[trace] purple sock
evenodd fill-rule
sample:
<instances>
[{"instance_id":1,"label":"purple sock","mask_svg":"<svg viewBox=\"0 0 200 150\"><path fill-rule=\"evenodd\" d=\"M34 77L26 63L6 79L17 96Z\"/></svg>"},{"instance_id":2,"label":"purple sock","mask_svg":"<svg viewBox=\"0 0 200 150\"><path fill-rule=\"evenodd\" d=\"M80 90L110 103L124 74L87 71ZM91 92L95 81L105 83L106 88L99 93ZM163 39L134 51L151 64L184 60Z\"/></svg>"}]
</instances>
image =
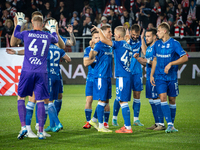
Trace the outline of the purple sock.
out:
<instances>
[{"instance_id":1,"label":"purple sock","mask_svg":"<svg viewBox=\"0 0 200 150\"><path fill-rule=\"evenodd\" d=\"M38 109L37 110L37 114L39 125L39 132L43 132L44 123L45 119L45 113L44 102L38 102L37 105Z\"/></svg>"},{"instance_id":2,"label":"purple sock","mask_svg":"<svg viewBox=\"0 0 200 150\"><path fill-rule=\"evenodd\" d=\"M26 113L25 100L18 100L18 112L21 124L21 126L25 126L26 124L25 120L26 118Z\"/></svg>"}]
</instances>

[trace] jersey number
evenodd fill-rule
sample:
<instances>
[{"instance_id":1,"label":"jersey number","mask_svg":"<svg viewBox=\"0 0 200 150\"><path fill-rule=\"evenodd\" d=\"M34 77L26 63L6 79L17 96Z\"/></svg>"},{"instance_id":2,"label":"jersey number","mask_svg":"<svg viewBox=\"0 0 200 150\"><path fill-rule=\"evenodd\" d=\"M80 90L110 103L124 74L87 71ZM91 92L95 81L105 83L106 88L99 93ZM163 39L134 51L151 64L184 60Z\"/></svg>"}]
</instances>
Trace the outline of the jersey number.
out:
<instances>
[{"instance_id":1,"label":"jersey number","mask_svg":"<svg viewBox=\"0 0 200 150\"><path fill-rule=\"evenodd\" d=\"M34 45L34 43L35 43L37 39L33 39L30 44L29 46L29 50L32 51L33 51L33 55L37 55L36 54L38 50L37 45ZM41 56L44 56L44 52L46 48L47 44L47 40L42 40L42 43L44 43L41 54Z\"/></svg>"},{"instance_id":2,"label":"jersey number","mask_svg":"<svg viewBox=\"0 0 200 150\"><path fill-rule=\"evenodd\" d=\"M59 64L55 62L58 60L59 60L60 56L60 55L59 51L54 51L54 55L52 51L50 51L50 59L53 59L54 57L52 56L55 56L55 58L53 63L50 63L50 66L54 66L57 67L58 65ZM56 56L57 54L57 58Z\"/></svg>"},{"instance_id":3,"label":"jersey number","mask_svg":"<svg viewBox=\"0 0 200 150\"><path fill-rule=\"evenodd\" d=\"M125 63L123 64L126 65L128 60L128 56L126 56L127 52L127 49L121 58L121 61Z\"/></svg>"}]
</instances>

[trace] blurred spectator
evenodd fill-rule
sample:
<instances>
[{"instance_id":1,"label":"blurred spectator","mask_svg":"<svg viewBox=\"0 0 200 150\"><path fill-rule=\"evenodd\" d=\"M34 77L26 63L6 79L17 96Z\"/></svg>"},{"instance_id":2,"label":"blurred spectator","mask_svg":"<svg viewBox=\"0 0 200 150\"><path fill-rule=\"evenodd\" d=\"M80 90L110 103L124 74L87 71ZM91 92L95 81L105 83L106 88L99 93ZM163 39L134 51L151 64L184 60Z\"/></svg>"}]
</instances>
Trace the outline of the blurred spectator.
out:
<instances>
[{"instance_id":1,"label":"blurred spectator","mask_svg":"<svg viewBox=\"0 0 200 150\"><path fill-rule=\"evenodd\" d=\"M24 26L23 29L24 30L32 30L33 29L32 24L30 21L29 17L26 16L25 19L27 21Z\"/></svg>"},{"instance_id":2,"label":"blurred spectator","mask_svg":"<svg viewBox=\"0 0 200 150\"><path fill-rule=\"evenodd\" d=\"M124 6L126 10L130 13L132 10L132 6L133 8L134 2L136 0L127 0L124 2Z\"/></svg>"},{"instance_id":3,"label":"blurred spectator","mask_svg":"<svg viewBox=\"0 0 200 150\"><path fill-rule=\"evenodd\" d=\"M192 16L190 15L189 14L186 22L186 26L191 26L192 22L193 24Z\"/></svg>"},{"instance_id":4,"label":"blurred spectator","mask_svg":"<svg viewBox=\"0 0 200 150\"><path fill-rule=\"evenodd\" d=\"M43 5L46 6L42 9L42 13L45 19L46 15L47 16L50 11L52 15L53 10L50 8L50 3L48 1Z\"/></svg>"},{"instance_id":5,"label":"blurred spectator","mask_svg":"<svg viewBox=\"0 0 200 150\"><path fill-rule=\"evenodd\" d=\"M61 19L60 18L60 15L61 13L67 15L65 14L69 14L68 13L65 6L64 1L60 1L58 9L56 10L54 18L57 20ZM67 17L67 21L69 19L69 17L68 19L69 15L65 16Z\"/></svg>"},{"instance_id":6,"label":"blurred spectator","mask_svg":"<svg viewBox=\"0 0 200 150\"><path fill-rule=\"evenodd\" d=\"M12 3L12 4L17 10L19 12L23 11L25 7L25 1L23 0L14 0Z\"/></svg>"},{"instance_id":7,"label":"blurred spectator","mask_svg":"<svg viewBox=\"0 0 200 150\"><path fill-rule=\"evenodd\" d=\"M10 16L14 18L15 14L17 11L15 7L12 7L10 3L8 2L5 3L6 8L9 12Z\"/></svg>"},{"instance_id":8,"label":"blurred spectator","mask_svg":"<svg viewBox=\"0 0 200 150\"><path fill-rule=\"evenodd\" d=\"M182 8L181 4L178 4L178 6L176 10L176 17L177 15L182 18L183 9Z\"/></svg>"},{"instance_id":9,"label":"blurred spectator","mask_svg":"<svg viewBox=\"0 0 200 150\"><path fill-rule=\"evenodd\" d=\"M31 18L31 14L35 11L39 11L38 7L37 9L37 4L36 3L32 3L31 6L32 7L27 9L27 14L29 18Z\"/></svg>"},{"instance_id":10,"label":"blurred spectator","mask_svg":"<svg viewBox=\"0 0 200 150\"><path fill-rule=\"evenodd\" d=\"M101 19L102 17L101 13L97 14L96 16L93 24L96 26L101 23Z\"/></svg>"},{"instance_id":11,"label":"blurred spectator","mask_svg":"<svg viewBox=\"0 0 200 150\"><path fill-rule=\"evenodd\" d=\"M129 22L125 22L123 25L126 30L128 29L129 31L130 27Z\"/></svg>"},{"instance_id":12,"label":"blurred spectator","mask_svg":"<svg viewBox=\"0 0 200 150\"><path fill-rule=\"evenodd\" d=\"M73 32L75 37L81 37L82 36L81 33L81 28L80 28L78 20L75 19L73 23ZM80 43L81 43L80 39L76 39L76 45L71 47L73 53L74 52L79 52Z\"/></svg>"},{"instance_id":13,"label":"blurred spectator","mask_svg":"<svg viewBox=\"0 0 200 150\"><path fill-rule=\"evenodd\" d=\"M183 8L189 8L189 0L182 0L181 4Z\"/></svg>"},{"instance_id":14,"label":"blurred spectator","mask_svg":"<svg viewBox=\"0 0 200 150\"><path fill-rule=\"evenodd\" d=\"M96 14L96 11L98 13L102 13L102 9L104 8L104 1L102 0L89 0L89 4L92 8L94 14Z\"/></svg>"},{"instance_id":15,"label":"blurred spectator","mask_svg":"<svg viewBox=\"0 0 200 150\"><path fill-rule=\"evenodd\" d=\"M66 36L67 32L65 29L66 25L67 24L66 19L63 13L61 13L60 16L59 25L58 23L59 29L59 34L63 36Z\"/></svg>"},{"instance_id":16,"label":"blurred spectator","mask_svg":"<svg viewBox=\"0 0 200 150\"><path fill-rule=\"evenodd\" d=\"M197 36L195 43L196 51L198 51L199 53L200 49L200 31L199 33L200 29L200 20L199 20L195 23L197 23L195 29L194 35Z\"/></svg>"},{"instance_id":17,"label":"blurred spectator","mask_svg":"<svg viewBox=\"0 0 200 150\"><path fill-rule=\"evenodd\" d=\"M104 16L102 16L101 21L101 23L97 25L98 28L102 27L104 25L109 25L107 22L107 18Z\"/></svg>"},{"instance_id":18,"label":"blurred spectator","mask_svg":"<svg viewBox=\"0 0 200 150\"><path fill-rule=\"evenodd\" d=\"M155 22L157 17L156 13L153 13L152 14L152 9L150 7L150 2L149 4L147 0L145 2L144 0L144 5L141 7L139 16L139 20L140 26L146 29L147 28L150 21L150 17L153 19L151 20L155 20ZM153 14L156 16L154 18L153 15Z\"/></svg>"},{"instance_id":19,"label":"blurred spectator","mask_svg":"<svg viewBox=\"0 0 200 150\"><path fill-rule=\"evenodd\" d=\"M122 13L122 11L119 5L118 7L115 2L115 0L110 0L110 2L106 7L103 14L104 16L108 16L111 9L113 9L115 14L117 15L121 15Z\"/></svg>"},{"instance_id":20,"label":"blurred spectator","mask_svg":"<svg viewBox=\"0 0 200 150\"><path fill-rule=\"evenodd\" d=\"M85 14L84 12L81 18L81 22L83 23L83 21L87 18L85 17L90 17L92 22L94 21L94 15L93 15L91 10L88 6L88 8L85 8Z\"/></svg>"},{"instance_id":21,"label":"blurred spectator","mask_svg":"<svg viewBox=\"0 0 200 150\"><path fill-rule=\"evenodd\" d=\"M3 21L4 20L0 19L0 37L2 36L2 32L4 29ZM1 41L2 41L4 40L0 38Z\"/></svg>"},{"instance_id":22,"label":"blurred spectator","mask_svg":"<svg viewBox=\"0 0 200 150\"><path fill-rule=\"evenodd\" d=\"M176 12L175 7L173 3L173 2L170 1L168 4L169 5L168 14L169 12L168 16L170 16L168 19L172 18L174 22L176 18L175 15L176 17Z\"/></svg>"},{"instance_id":23,"label":"blurred spectator","mask_svg":"<svg viewBox=\"0 0 200 150\"><path fill-rule=\"evenodd\" d=\"M154 28L153 24L151 23L149 23L147 29L151 29Z\"/></svg>"},{"instance_id":24,"label":"blurred spectator","mask_svg":"<svg viewBox=\"0 0 200 150\"><path fill-rule=\"evenodd\" d=\"M136 0L136 1L133 6L132 9L136 19L135 19L137 23L139 19L139 15L140 13L142 8L144 8L144 6L142 2L140 1L142 0Z\"/></svg>"},{"instance_id":25,"label":"blurred spectator","mask_svg":"<svg viewBox=\"0 0 200 150\"><path fill-rule=\"evenodd\" d=\"M196 0L196 16L197 20L200 20L200 0Z\"/></svg>"},{"instance_id":26,"label":"blurred spectator","mask_svg":"<svg viewBox=\"0 0 200 150\"><path fill-rule=\"evenodd\" d=\"M91 19L88 15L83 22L82 28L81 32L82 30L82 37L91 37L91 32L92 24ZM89 44L89 39L86 39L85 42L85 46L86 48Z\"/></svg>"},{"instance_id":27,"label":"blurred spectator","mask_svg":"<svg viewBox=\"0 0 200 150\"><path fill-rule=\"evenodd\" d=\"M79 12L75 11L73 12L73 16L71 20L71 25L73 25L74 24L74 20L78 20L79 21L78 13Z\"/></svg>"},{"instance_id":28,"label":"blurred spectator","mask_svg":"<svg viewBox=\"0 0 200 150\"><path fill-rule=\"evenodd\" d=\"M167 20L165 16L164 17L164 13L160 13L159 17L157 19L156 27L157 27L163 22L167 22Z\"/></svg>"},{"instance_id":29,"label":"blurred spectator","mask_svg":"<svg viewBox=\"0 0 200 150\"><path fill-rule=\"evenodd\" d=\"M82 0L73 0L74 4L74 9L73 10L78 12L78 15L80 15L83 10L84 6L84 1ZM82 18L80 16L77 17Z\"/></svg>"},{"instance_id":30,"label":"blurred spectator","mask_svg":"<svg viewBox=\"0 0 200 150\"><path fill-rule=\"evenodd\" d=\"M132 24L133 21L129 14L127 10L125 10L124 9L123 14L121 17L121 23L123 26L125 22L128 22L131 27L133 23Z\"/></svg>"},{"instance_id":31,"label":"blurred spectator","mask_svg":"<svg viewBox=\"0 0 200 150\"><path fill-rule=\"evenodd\" d=\"M192 0L190 4L190 6L189 10L188 15L191 15L192 16L192 20L196 20L196 5L194 0Z\"/></svg>"},{"instance_id":32,"label":"blurred spectator","mask_svg":"<svg viewBox=\"0 0 200 150\"><path fill-rule=\"evenodd\" d=\"M107 18L108 22L111 26L112 32L114 36L114 31L115 27L116 27L120 25L120 22L118 18L112 9L110 10L110 14ZM122 25L123 25L123 24L122 23Z\"/></svg>"},{"instance_id":33,"label":"blurred spectator","mask_svg":"<svg viewBox=\"0 0 200 150\"><path fill-rule=\"evenodd\" d=\"M3 16L2 14L3 24L5 24L5 21L8 19L12 19L10 20L14 19L9 15L9 11L7 10L3 10Z\"/></svg>"},{"instance_id":34,"label":"blurred spectator","mask_svg":"<svg viewBox=\"0 0 200 150\"><path fill-rule=\"evenodd\" d=\"M7 43L5 42L6 40L5 41L4 40L5 44L9 44L10 43L10 39L12 35L14 27L13 28L13 23L11 19L7 19L5 22L5 25L3 26L5 26L2 32L2 35L1 36L9 39L9 43Z\"/></svg>"},{"instance_id":35,"label":"blurred spectator","mask_svg":"<svg viewBox=\"0 0 200 150\"><path fill-rule=\"evenodd\" d=\"M90 14L94 13L93 12L92 8L90 6L88 1L85 1L84 3L84 7L82 12L82 16L86 14L84 13ZM86 8L87 10L89 7L89 12L86 12Z\"/></svg>"},{"instance_id":36,"label":"blurred spectator","mask_svg":"<svg viewBox=\"0 0 200 150\"><path fill-rule=\"evenodd\" d=\"M2 3L0 3L0 18L2 15L2 11L3 11L2 7Z\"/></svg>"},{"instance_id":37,"label":"blurred spectator","mask_svg":"<svg viewBox=\"0 0 200 150\"><path fill-rule=\"evenodd\" d=\"M156 1L154 5L154 7L152 11L157 14L158 17L161 12L161 8L160 5L158 1Z\"/></svg>"},{"instance_id":38,"label":"blurred spectator","mask_svg":"<svg viewBox=\"0 0 200 150\"><path fill-rule=\"evenodd\" d=\"M50 12L44 17L44 21L46 21L46 19L52 17L52 12Z\"/></svg>"}]
</instances>

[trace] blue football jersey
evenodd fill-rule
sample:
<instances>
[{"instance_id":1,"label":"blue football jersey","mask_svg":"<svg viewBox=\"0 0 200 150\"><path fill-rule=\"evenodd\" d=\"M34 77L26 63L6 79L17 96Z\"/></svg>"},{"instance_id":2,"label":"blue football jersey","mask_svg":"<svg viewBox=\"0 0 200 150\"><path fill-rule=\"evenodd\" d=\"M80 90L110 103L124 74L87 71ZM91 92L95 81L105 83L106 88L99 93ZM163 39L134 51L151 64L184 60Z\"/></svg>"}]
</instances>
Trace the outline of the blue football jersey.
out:
<instances>
[{"instance_id":1,"label":"blue football jersey","mask_svg":"<svg viewBox=\"0 0 200 150\"><path fill-rule=\"evenodd\" d=\"M155 73L155 78L161 80L169 81L174 80L178 79L177 78L178 65L172 65L167 75L164 71L165 67L165 66L169 64L169 63L178 59L184 55L186 55L185 51L184 51L179 42L172 38L168 38L170 39L165 42L164 42L161 40L156 41L155 45L154 46L154 51L153 53L154 57L157 57L157 63Z\"/></svg>"},{"instance_id":2,"label":"blue football jersey","mask_svg":"<svg viewBox=\"0 0 200 150\"><path fill-rule=\"evenodd\" d=\"M47 67L48 73L49 75L59 79L61 77L60 72L60 65L59 67L60 58L65 56L66 54L64 50L62 49L61 49L55 45L53 44L51 44L49 48L49 51L47 61L48 62L47 65L48 63ZM64 39L61 35L61 37L63 40L66 45L67 40L65 37Z\"/></svg>"},{"instance_id":3,"label":"blue football jersey","mask_svg":"<svg viewBox=\"0 0 200 150\"><path fill-rule=\"evenodd\" d=\"M132 49L130 45L125 41L124 40L122 41L112 41L113 45L112 45L114 52L115 71L115 76L118 77L130 77L131 74L130 69L130 64L132 56Z\"/></svg>"},{"instance_id":4,"label":"blue football jersey","mask_svg":"<svg viewBox=\"0 0 200 150\"><path fill-rule=\"evenodd\" d=\"M145 58L147 59L151 59L149 60L153 61L153 54L155 42L152 46L148 46L146 50L146 53ZM151 69L152 65L147 63L146 64L146 80L150 80Z\"/></svg>"},{"instance_id":5,"label":"blue football jersey","mask_svg":"<svg viewBox=\"0 0 200 150\"><path fill-rule=\"evenodd\" d=\"M132 56L130 68L132 74L135 74L142 73L142 67L140 63L133 57ZM138 39L134 41L131 39L130 40L130 44L132 48L133 52L133 56L135 53L139 53L140 56L141 54L141 37L138 38Z\"/></svg>"},{"instance_id":6,"label":"blue football jersey","mask_svg":"<svg viewBox=\"0 0 200 150\"><path fill-rule=\"evenodd\" d=\"M94 68L94 77L97 78L107 78L112 77L112 47L105 44L100 41L99 42L95 44L94 51L98 52L97 57L96 55L96 60L97 60L96 64Z\"/></svg>"},{"instance_id":7,"label":"blue football jersey","mask_svg":"<svg viewBox=\"0 0 200 150\"><path fill-rule=\"evenodd\" d=\"M87 80L89 80L93 81L94 77L94 68L96 63L96 59L92 64L88 66L88 69ZM89 45L86 49L85 47L84 54L84 58L89 58L89 54L91 50L91 48Z\"/></svg>"}]
</instances>

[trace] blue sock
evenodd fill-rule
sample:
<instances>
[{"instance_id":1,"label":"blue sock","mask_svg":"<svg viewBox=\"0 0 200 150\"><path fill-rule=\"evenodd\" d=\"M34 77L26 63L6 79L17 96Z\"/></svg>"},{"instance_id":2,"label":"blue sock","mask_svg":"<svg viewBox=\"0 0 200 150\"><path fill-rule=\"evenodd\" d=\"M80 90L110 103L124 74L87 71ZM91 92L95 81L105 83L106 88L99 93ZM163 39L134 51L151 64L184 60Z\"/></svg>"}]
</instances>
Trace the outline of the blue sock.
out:
<instances>
[{"instance_id":1,"label":"blue sock","mask_svg":"<svg viewBox=\"0 0 200 150\"><path fill-rule=\"evenodd\" d=\"M118 113L120 109L120 104L118 100L117 102L116 98L113 105L113 116L116 116L117 118L118 114Z\"/></svg>"},{"instance_id":2,"label":"blue sock","mask_svg":"<svg viewBox=\"0 0 200 150\"><path fill-rule=\"evenodd\" d=\"M174 124L175 117L176 113L176 104L169 104L169 107L171 111L171 115L172 123Z\"/></svg>"},{"instance_id":3,"label":"blue sock","mask_svg":"<svg viewBox=\"0 0 200 150\"><path fill-rule=\"evenodd\" d=\"M139 117L140 108L141 102L140 104L140 99L134 99L133 103L134 117Z\"/></svg>"},{"instance_id":4,"label":"blue sock","mask_svg":"<svg viewBox=\"0 0 200 150\"><path fill-rule=\"evenodd\" d=\"M60 122L58 118L57 113L57 112L55 108L54 103L49 103L48 106L48 112L50 117L49 118L53 120L57 126Z\"/></svg>"},{"instance_id":5,"label":"blue sock","mask_svg":"<svg viewBox=\"0 0 200 150\"><path fill-rule=\"evenodd\" d=\"M104 122L108 123L110 114L110 111L104 111Z\"/></svg>"},{"instance_id":6,"label":"blue sock","mask_svg":"<svg viewBox=\"0 0 200 150\"><path fill-rule=\"evenodd\" d=\"M169 106L167 102L161 102L161 108L166 120L168 124L168 125L172 125L171 114Z\"/></svg>"},{"instance_id":7,"label":"blue sock","mask_svg":"<svg viewBox=\"0 0 200 150\"><path fill-rule=\"evenodd\" d=\"M93 117L97 119L98 118L97 115L97 108L96 106L95 112L93 116ZM97 104L97 106L98 106L98 105Z\"/></svg>"},{"instance_id":8,"label":"blue sock","mask_svg":"<svg viewBox=\"0 0 200 150\"><path fill-rule=\"evenodd\" d=\"M122 104L121 104L123 119L124 117L124 122L125 126L131 126L130 117L130 110L128 104L129 103L124 103Z\"/></svg>"},{"instance_id":9,"label":"blue sock","mask_svg":"<svg viewBox=\"0 0 200 150\"><path fill-rule=\"evenodd\" d=\"M157 114L157 109L154 102L156 100L150 99L149 98L149 102L151 106L153 115L154 117L155 123L159 123L158 112Z\"/></svg>"},{"instance_id":10,"label":"blue sock","mask_svg":"<svg viewBox=\"0 0 200 150\"><path fill-rule=\"evenodd\" d=\"M85 114L87 122L88 122L92 119L91 118L92 109L85 109Z\"/></svg>"},{"instance_id":11,"label":"blue sock","mask_svg":"<svg viewBox=\"0 0 200 150\"><path fill-rule=\"evenodd\" d=\"M103 123L104 110L106 103L98 102L97 109L97 115L99 123Z\"/></svg>"},{"instance_id":12,"label":"blue sock","mask_svg":"<svg viewBox=\"0 0 200 150\"><path fill-rule=\"evenodd\" d=\"M57 99L59 100L56 100L55 99L54 104L57 111L57 113L58 115L61 109L62 103L62 99Z\"/></svg>"},{"instance_id":13,"label":"blue sock","mask_svg":"<svg viewBox=\"0 0 200 150\"><path fill-rule=\"evenodd\" d=\"M154 100L154 103L157 109L158 119L159 119L159 123L163 123L164 125L164 117L161 107L161 103L160 99L156 99L158 100Z\"/></svg>"},{"instance_id":14,"label":"blue sock","mask_svg":"<svg viewBox=\"0 0 200 150\"><path fill-rule=\"evenodd\" d=\"M35 104L35 103L28 101L28 102L26 106L26 125L31 125L31 121L32 117Z\"/></svg>"},{"instance_id":15,"label":"blue sock","mask_svg":"<svg viewBox=\"0 0 200 150\"><path fill-rule=\"evenodd\" d=\"M45 110L45 115L44 126L45 124L47 119L48 111L48 104L44 104Z\"/></svg>"},{"instance_id":16,"label":"blue sock","mask_svg":"<svg viewBox=\"0 0 200 150\"><path fill-rule=\"evenodd\" d=\"M37 112L37 108L38 110L37 106L37 102L35 106L35 111L36 123L40 123L38 121Z\"/></svg>"}]
</instances>

